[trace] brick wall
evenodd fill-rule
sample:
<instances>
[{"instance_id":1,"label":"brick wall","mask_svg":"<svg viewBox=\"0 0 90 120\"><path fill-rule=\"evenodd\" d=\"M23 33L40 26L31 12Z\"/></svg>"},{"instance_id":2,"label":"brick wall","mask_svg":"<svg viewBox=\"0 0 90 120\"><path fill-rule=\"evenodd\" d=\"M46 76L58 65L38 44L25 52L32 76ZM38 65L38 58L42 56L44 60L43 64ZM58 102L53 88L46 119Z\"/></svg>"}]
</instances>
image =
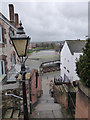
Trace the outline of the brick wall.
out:
<instances>
[{"instance_id":1,"label":"brick wall","mask_svg":"<svg viewBox=\"0 0 90 120\"><path fill-rule=\"evenodd\" d=\"M54 85L54 95L56 99L56 100L59 104L63 104L65 108L72 112L72 114L74 114L75 108L76 99L75 101L76 97L76 93L75 90L71 84L69 83L65 83L67 84L58 85Z\"/></svg>"},{"instance_id":2,"label":"brick wall","mask_svg":"<svg viewBox=\"0 0 90 120\"><path fill-rule=\"evenodd\" d=\"M76 109L75 109L75 118L88 118L88 120L90 120L90 115L89 114L90 113L90 95L88 94L86 95L86 92L85 92L86 91L86 88L83 86L83 88L81 89L81 87L82 85L79 86L79 88L77 88L77 92L76 92ZM87 88L87 93L89 91L89 88ZM88 95L88 96L87 96Z\"/></svg>"},{"instance_id":3,"label":"brick wall","mask_svg":"<svg viewBox=\"0 0 90 120\"><path fill-rule=\"evenodd\" d=\"M54 67L49 67L43 68L43 71L44 73L54 71L59 71L60 70L60 66L52 66Z\"/></svg>"},{"instance_id":4,"label":"brick wall","mask_svg":"<svg viewBox=\"0 0 90 120\"><path fill-rule=\"evenodd\" d=\"M54 84L54 94L56 99L59 104L63 104L67 110L68 106L68 93L66 92L65 91L62 87L63 91L61 90L59 86L55 86ZM61 86L62 86L62 85L61 84Z\"/></svg>"},{"instance_id":5,"label":"brick wall","mask_svg":"<svg viewBox=\"0 0 90 120\"><path fill-rule=\"evenodd\" d=\"M37 97L40 97L42 93L42 79L41 74L39 74L38 79L38 84L37 93Z\"/></svg>"},{"instance_id":6,"label":"brick wall","mask_svg":"<svg viewBox=\"0 0 90 120\"><path fill-rule=\"evenodd\" d=\"M33 69L32 71L31 80L31 88L32 100L32 104L36 103L37 101L37 94L36 81L36 74L37 70Z\"/></svg>"},{"instance_id":7,"label":"brick wall","mask_svg":"<svg viewBox=\"0 0 90 120\"><path fill-rule=\"evenodd\" d=\"M27 73L26 76L25 85L26 83L26 92L27 98L28 112L30 112L30 80L31 82L31 93L32 105L34 105L37 101L39 96L40 97L42 93L42 82L41 75L38 76L38 85L36 89L36 73L39 72L35 69L34 69L30 72L32 73ZM19 90L20 88L20 96L23 97L22 90L22 81L20 84ZM21 99L21 105L22 103L21 107L22 112L23 110L23 102ZM17 81L21 79L21 76L20 73L17 79Z\"/></svg>"},{"instance_id":8,"label":"brick wall","mask_svg":"<svg viewBox=\"0 0 90 120\"><path fill-rule=\"evenodd\" d=\"M0 24L2 27L2 41L4 42L0 43L0 56L3 56L1 55L6 56L5 61L5 68L6 74L8 70L10 70L12 65L11 56L14 51L15 55L15 62L17 62L17 56L13 46L10 41L10 29L12 29L15 34L16 32L14 28L13 26L13 28L8 24L1 19L0 20Z\"/></svg>"}]
</instances>

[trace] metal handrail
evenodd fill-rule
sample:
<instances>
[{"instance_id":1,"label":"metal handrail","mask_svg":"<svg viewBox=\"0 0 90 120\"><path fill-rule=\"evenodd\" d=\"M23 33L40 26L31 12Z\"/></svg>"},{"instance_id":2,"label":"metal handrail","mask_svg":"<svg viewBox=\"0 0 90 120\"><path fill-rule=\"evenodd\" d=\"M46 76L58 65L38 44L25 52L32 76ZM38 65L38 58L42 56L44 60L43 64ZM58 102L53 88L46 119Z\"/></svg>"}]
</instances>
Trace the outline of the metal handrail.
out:
<instances>
[{"instance_id":1,"label":"metal handrail","mask_svg":"<svg viewBox=\"0 0 90 120\"><path fill-rule=\"evenodd\" d=\"M19 96L12 94L8 94L6 91L5 95L8 96L12 96L20 99L23 100L23 98Z\"/></svg>"}]
</instances>

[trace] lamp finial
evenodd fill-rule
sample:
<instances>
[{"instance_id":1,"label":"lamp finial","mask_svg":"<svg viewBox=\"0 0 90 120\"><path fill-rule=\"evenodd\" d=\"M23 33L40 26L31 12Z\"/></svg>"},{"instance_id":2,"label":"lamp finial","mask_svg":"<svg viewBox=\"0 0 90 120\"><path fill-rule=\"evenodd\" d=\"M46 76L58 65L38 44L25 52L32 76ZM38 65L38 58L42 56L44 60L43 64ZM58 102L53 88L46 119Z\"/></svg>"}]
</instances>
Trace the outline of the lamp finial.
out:
<instances>
[{"instance_id":1,"label":"lamp finial","mask_svg":"<svg viewBox=\"0 0 90 120\"><path fill-rule=\"evenodd\" d=\"M20 24L18 25L22 26L22 23L20 19Z\"/></svg>"}]
</instances>

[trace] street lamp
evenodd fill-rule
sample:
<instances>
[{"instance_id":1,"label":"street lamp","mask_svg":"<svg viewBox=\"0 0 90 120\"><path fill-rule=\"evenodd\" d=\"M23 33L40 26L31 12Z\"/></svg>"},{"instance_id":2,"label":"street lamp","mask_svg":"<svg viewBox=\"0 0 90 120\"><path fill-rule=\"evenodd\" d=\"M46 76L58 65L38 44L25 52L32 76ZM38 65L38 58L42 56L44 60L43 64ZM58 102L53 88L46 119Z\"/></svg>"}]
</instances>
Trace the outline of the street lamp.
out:
<instances>
[{"instance_id":1,"label":"street lamp","mask_svg":"<svg viewBox=\"0 0 90 120\"><path fill-rule=\"evenodd\" d=\"M26 52L28 44L29 39L30 41L29 35L28 38L25 34L24 29L23 31L24 27L23 29L21 21L20 22L17 33L13 36L11 38L13 45L16 51L18 56L21 57L25 57L26 56Z\"/></svg>"},{"instance_id":2,"label":"street lamp","mask_svg":"<svg viewBox=\"0 0 90 120\"><path fill-rule=\"evenodd\" d=\"M17 33L13 36L12 35L11 40L15 49L18 56L18 57L22 57L22 59L21 72L20 72L22 76L22 80L23 94L23 107L24 111L23 109L24 113L24 120L29 120L28 115L27 98L26 93L25 76L26 73L25 68L25 62L23 61L23 57L27 56L26 55L26 52L28 44L29 39L30 41L29 35L28 38L25 34L24 29L23 31L24 27L23 29L21 21L20 22Z\"/></svg>"}]
</instances>

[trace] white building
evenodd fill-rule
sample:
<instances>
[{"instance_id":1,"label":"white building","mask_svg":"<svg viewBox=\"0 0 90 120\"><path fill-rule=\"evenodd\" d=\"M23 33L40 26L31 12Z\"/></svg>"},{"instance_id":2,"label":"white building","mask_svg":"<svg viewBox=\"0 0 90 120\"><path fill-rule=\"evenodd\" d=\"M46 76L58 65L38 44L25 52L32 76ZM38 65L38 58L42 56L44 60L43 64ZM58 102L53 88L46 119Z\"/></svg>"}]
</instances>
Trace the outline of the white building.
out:
<instances>
[{"instance_id":1,"label":"white building","mask_svg":"<svg viewBox=\"0 0 90 120\"><path fill-rule=\"evenodd\" d=\"M85 44L86 41L84 40L66 40L64 45L61 51L60 57L61 63L60 67L61 71L61 75L64 81L65 79L67 82L68 78L72 83L72 81L79 80L79 78L76 73L76 61L79 59L80 55L84 54L83 53L82 48L84 48Z\"/></svg>"}]
</instances>

